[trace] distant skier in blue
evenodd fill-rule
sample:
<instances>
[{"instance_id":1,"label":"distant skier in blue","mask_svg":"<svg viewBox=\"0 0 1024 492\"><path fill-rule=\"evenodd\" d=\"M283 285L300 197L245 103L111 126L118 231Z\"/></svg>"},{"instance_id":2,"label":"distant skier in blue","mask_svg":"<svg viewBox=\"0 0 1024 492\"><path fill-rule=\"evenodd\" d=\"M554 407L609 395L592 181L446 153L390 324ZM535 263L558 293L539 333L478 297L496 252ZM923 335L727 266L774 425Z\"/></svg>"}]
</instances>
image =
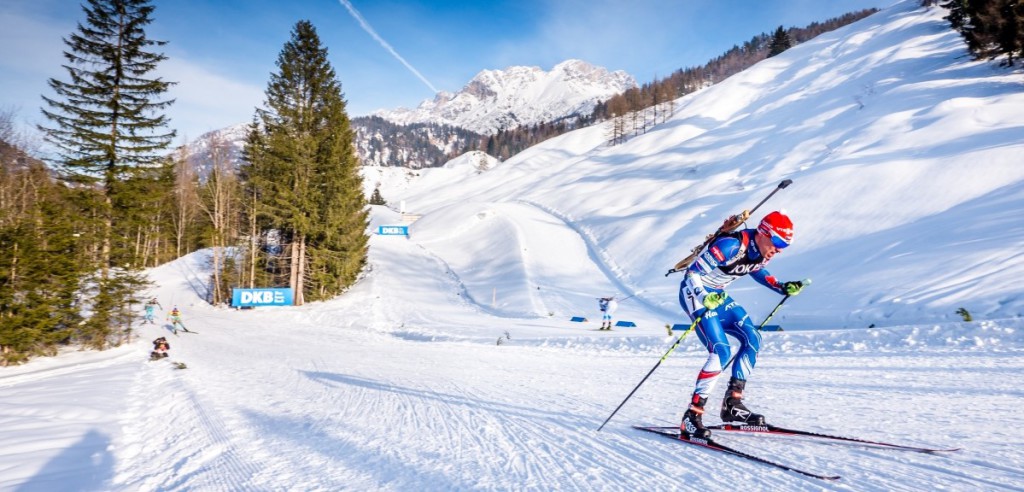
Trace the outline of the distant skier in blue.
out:
<instances>
[{"instance_id":1,"label":"distant skier in blue","mask_svg":"<svg viewBox=\"0 0 1024 492\"><path fill-rule=\"evenodd\" d=\"M734 361L731 378L721 408L721 419L726 422L740 422L753 425L765 425L764 415L752 413L742 402L746 380L754 368L761 340L760 334L743 307L736 303L724 290L730 283L743 276L749 274L759 283L783 295L798 295L807 281L780 282L766 270L765 266L772 257L791 243L793 236L793 225L789 217L777 210L766 215L756 229L744 229L722 235L705 249L688 268L680 287L679 301L692 320L700 316L700 321L695 328L696 334L709 352L709 356L698 376L689 406L683 416L680 428L682 436L706 439L711 436L702 421L705 404L731 354L728 335L738 339L739 348Z\"/></svg>"},{"instance_id":2,"label":"distant skier in blue","mask_svg":"<svg viewBox=\"0 0 1024 492\"><path fill-rule=\"evenodd\" d=\"M152 298L144 304L145 314L143 323L155 324L155 308L159 306L163 309L158 302L156 298Z\"/></svg>"},{"instance_id":3,"label":"distant skier in blue","mask_svg":"<svg viewBox=\"0 0 1024 492\"><path fill-rule=\"evenodd\" d=\"M611 330L612 324L612 316L618 305L613 296L609 297L599 298L599 308L602 313L602 325L600 330Z\"/></svg>"}]
</instances>

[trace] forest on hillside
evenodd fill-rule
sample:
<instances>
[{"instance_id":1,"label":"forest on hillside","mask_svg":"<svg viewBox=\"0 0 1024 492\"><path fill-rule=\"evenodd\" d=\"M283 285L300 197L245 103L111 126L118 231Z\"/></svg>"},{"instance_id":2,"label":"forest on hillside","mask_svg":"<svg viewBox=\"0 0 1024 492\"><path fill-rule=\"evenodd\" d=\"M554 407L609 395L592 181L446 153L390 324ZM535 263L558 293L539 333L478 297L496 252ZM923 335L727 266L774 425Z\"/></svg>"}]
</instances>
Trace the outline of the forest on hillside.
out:
<instances>
[{"instance_id":1,"label":"forest on hillside","mask_svg":"<svg viewBox=\"0 0 1024 492\"><path fill-rule=\"evenodd\" d=\"M102 349L130 342L140 324L139 312L149 286L143 271L201 248L212 249L213 274L206 284L196 286L211 304L229 303L231 286L288 287L297 303L334 297L356 281L366 262L368 212L341 85L312 23L298 21L276 60L280 71L269 76L264 107L257 109L247 135L241 168L229 155L227 142L212 141L207 151L212 166L201 178L188 148L170 149L176 131L168 128L168 82L154 72L168 57L158 50L167 42L150 39L145 31L157 9L146 0L88 0L82 8L86 18L65 39L64 76L48 80L52 92L42 95L44 123L38 127L47 150L46 163L30 154L37 146L16 127L13 111L0 112L0 365L18 363L68 345Z\"/></svg>"}]
</instances>

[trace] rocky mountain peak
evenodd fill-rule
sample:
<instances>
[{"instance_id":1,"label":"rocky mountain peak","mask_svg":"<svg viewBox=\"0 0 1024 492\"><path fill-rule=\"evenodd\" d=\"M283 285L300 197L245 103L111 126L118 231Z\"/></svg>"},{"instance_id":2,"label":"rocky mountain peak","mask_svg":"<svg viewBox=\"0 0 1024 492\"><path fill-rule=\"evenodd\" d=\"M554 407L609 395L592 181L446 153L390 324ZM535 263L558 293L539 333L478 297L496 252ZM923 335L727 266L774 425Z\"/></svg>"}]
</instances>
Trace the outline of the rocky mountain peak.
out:
<instances>
[{"instance_id":1,"label":"rocky mountain peak","mask_svg":"<svg viewBox=\"0 0 1024 492\"><path fill-rule=\"evenodd\" d=\"M637 85L635 79L623 71L612 72L580 60L571 59L560 63L549 71L533 66L514 66L499 70L482 70L457 93L440 93L432 100L425 101L415 109L380 110L373 114L397 124L427 123L455 126L483 134L492 134L502 129L557 120L575 115L588 115L597 103Z\"/></svg>"}]
</instances>

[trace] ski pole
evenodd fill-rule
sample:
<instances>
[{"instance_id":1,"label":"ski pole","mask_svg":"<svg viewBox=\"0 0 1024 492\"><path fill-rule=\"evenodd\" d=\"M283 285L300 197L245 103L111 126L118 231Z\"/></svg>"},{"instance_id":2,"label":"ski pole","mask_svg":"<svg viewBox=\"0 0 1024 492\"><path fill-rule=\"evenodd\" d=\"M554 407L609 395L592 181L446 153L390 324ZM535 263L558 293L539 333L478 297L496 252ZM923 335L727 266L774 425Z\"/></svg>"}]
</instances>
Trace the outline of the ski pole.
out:
<instances>
[{"instance_id":1,"label":"ski pole","mask_svg":"<svg viewBox=\"0 0 1024 492\"><path fill-rule=\"evenodd\" d=\"M775 307L765 319L757 328L759 332L766 324L776 313L781 307L792 295L786 294L784 297ZM799 282L801 285L806 286L811 284L812 280L808 278Z\"/></svg>"},{"instance_id":2,"label":"ski pole","mask_svg":"<svg viewBox=\"0 0 1024 492\"><path fill-rule=\"evenodd\" d=\"M694 249L688 257L676 264L673 268L669 269L665 275L666 277L681 270L689 264L690 260L696 256L699 252L719 238L724 232L720 229L707 238L699 247ZM749 211L747 215L752 215L756 210L775 194L782 189L786 188L792 183L792 179L785 179L770 193Z\"/></svg>"},{"instance_id":3,"label":"ski pole","mask_svg":"<svg viewBox=\"0 0 1024 492\"><path fill-rule=\"evenodd\" d=\"M775 307L770 313L757 327L757 331L761 331L762 329L767 323L776 313L781 307L791 296L788 294L783 297L783 298ZM731 365L735 358L734 354L723 368L722 371L723 372ZM805 279L807 280L801 281L806 284L810 284L810 279Z\"/></svg>"},{"instance_id":4,"label":"ski pole","mask_svg":"<svg viewBox=\"0 0 1024 492\"><path fill-rule=\"evenodd\" d=\"M787 294L776 306L760 325L758 325L757 330L760 331L766 324L776 313L781 307L791 296Z\"/></svg>"},{"instance_id":5,"label":"ski pole","mask_svg":"<svg viewBox=\"0 0 1024 492\"><path fill-rule=\"evenodd\" d=\"M638 292L633 294L629 296L618 300L620 302L624 301L637 296L638 295L644 292L645 291L640 291Z\"/></svg>"},{"instance_id":6,"label":"ski pole","mask_svg":"<svg viewBox=\"0 0 1024 492\"><path fill-rule=\"evenodd\" d=\"M606 420L601 425L596 431L600 431L633 395L640 387L680 344L686 337L697 325L699 323L702 316L698 316L689 327L677 340L655 365L640 382L618 406Z\"/></svg>"}]
</instances>

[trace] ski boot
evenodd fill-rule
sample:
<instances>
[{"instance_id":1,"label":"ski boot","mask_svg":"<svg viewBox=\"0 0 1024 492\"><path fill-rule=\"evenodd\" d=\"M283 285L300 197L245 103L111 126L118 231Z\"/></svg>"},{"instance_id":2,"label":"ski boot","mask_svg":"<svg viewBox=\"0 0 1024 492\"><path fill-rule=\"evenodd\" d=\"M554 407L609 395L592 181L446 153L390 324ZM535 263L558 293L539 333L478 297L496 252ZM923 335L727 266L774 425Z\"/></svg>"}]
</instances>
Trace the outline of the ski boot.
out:
<instances>
[{"instance_id":1,"label":"ski boot","mask_svg":"<svg viewBox=\"0 0 1024 492\"><path fill-rule=\"evenodd\" d=\"M702 421L702 417L707 398L702 398L698 394L694 393L689 407L682 417L680 428L680 439L688 440L693 439L701 439L706 440L711 438L711 432L704 425Z\"/></svg>"},{"instance_id":2,"label":"ski boot","mask_svg":"<svg viewBox=\"0 0 1024 492\"><path fill-rule=\"evenodd\" d=\"M742 402L743 392L746 381L734 378L730 378L729 387L723 401L720 415L723 422L739 422L748 425L765 426L765 419L763 415L752 413Z\"/></svg>"}]
</instances>

